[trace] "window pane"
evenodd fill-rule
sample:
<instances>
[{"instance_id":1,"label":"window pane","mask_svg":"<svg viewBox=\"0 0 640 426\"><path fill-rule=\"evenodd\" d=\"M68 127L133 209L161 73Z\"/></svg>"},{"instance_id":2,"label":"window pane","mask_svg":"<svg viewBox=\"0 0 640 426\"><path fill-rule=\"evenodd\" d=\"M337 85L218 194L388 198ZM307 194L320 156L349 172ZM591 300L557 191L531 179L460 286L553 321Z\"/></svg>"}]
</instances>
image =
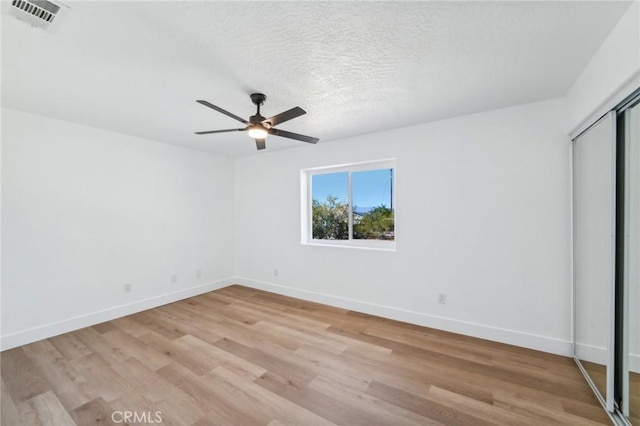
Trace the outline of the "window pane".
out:
<instances>
[{"instance_id":1,"label":"window pane","mask_svg":"<svg viewBox=\"0 0 640 426\"><path fill-rule=\"evenodd\" d=\"M349 213L348 204L348 172L335 173L315 175L311 176L312 198L312 239L338 240L348 240L349 224L348 217Z\"/></svg>"},{"instance_id":2,"label":"window pane","mask_svg":"<svg viewBox=\"0 0 640 426\"><path fill-rule=\"evenodd\" d=\"M393 182L394 178L393 169L379 169L352 173L353 226L353 239L394 240Z\"/></svg>"}]
</instances>

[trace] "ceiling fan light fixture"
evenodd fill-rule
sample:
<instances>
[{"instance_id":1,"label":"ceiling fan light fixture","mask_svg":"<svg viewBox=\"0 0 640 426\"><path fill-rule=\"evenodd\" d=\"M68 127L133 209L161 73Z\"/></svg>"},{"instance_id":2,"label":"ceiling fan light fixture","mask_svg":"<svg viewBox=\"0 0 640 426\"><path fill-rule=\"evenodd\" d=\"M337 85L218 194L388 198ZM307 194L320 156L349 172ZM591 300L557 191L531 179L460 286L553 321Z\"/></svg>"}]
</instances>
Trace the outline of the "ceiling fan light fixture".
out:
<instances>
[{"instance_id":1,"label":"ceiling fan light fixture","mask_svg":"<svg viewBox=\"0 0 640 426\"><path fill-rule=\"evenodd\" d=\"M278 129L273 127L307 113L301 107L295 107L276 115L266 119L260 113L260 106L264 104L266 98L265 94L255 93L250 95L251 100L257 108L256 114L251 116L248 121L204 100L196 100L200 104L217 111L244 124L244 128L203 131L194 133L201 135L242 131L247 131L249 137L255 139L256 146L259 151L265 149L265 140L268 135L272 135L284 138L292 139L314 144L318 142L318 138L303 135Z\"/></svg>"},{"instance_id":2,"label":"ceiling fan light fixture","mask_svg":"<svg viewBox=\"0 0 640 426\"><path fill-rule=\"evenodd\" d=\"M253 138L254 139L264 139L267 137L268 133L266 129L263 126L259 125L253 125L249 127L248 132L249 137Z\"/></svg>"}]
</instances>

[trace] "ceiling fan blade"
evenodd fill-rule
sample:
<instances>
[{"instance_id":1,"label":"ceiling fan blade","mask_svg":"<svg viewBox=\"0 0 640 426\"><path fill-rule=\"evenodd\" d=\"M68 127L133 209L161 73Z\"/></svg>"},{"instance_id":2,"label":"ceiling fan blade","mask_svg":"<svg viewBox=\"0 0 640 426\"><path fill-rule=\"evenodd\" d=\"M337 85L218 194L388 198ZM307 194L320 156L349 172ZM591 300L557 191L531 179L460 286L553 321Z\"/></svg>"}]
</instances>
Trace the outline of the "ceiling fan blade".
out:
<instances>
[{"instance_id":1,"label":"ceiling fan blade","mask_svg":"<svg viewBox=\"0 0 640 426\"><path fill-rule=\"evenodd\" d=\"M255 139L257 149L260 150L262 150L266 148L265 139Z\"/></svg>"},{"instance_id":2,"label":"ceiling fan blade","mask_svg":"<svg viewBox=\"0 0 640 426\"><path fill-rule=\"evenodd\" d=\"M306 114L306 111L299 107L294 107L294 108L276 115L263 121L263 122L269 122L271 125L273 127L279 124L300 116Z\"/></svg>"},{"instance_id":3,"label":"ceiling fan blade","mask_svg":"<svg viewBox=\"0 0 640 426\"><path fill-rule=\"evenodd\" d=\"M215 110L232 118L245 124L248 124L248 122L240 117L210 103L204 100L197 100L198 104L199 103Z\"/></svg>"},{"instance_id":4,"label":"ceiling fan blade","mask_svg":"<svg viewBox=\"0 0 640 426\"><path fill-rule=\"evenodd\" d=\"M199 135L210 134L219 133L230 132L239 131L243 131L246 129L242 128L240 129L231 129L217 130L207 131L195 132L195 134Z\"/></svg>"},{"instance_id":5,"label":"ceiling fan blade","mask_svg":"<svg viewBox=\"0 0 640 426\"><path fill-rule=\"evenodd\" d=\"M282 137L298 140L305 142L315 144L320 140L316 138L303 135L282 130L272 128L267 131L271 134Z\"/></svg>"}]
</instances>

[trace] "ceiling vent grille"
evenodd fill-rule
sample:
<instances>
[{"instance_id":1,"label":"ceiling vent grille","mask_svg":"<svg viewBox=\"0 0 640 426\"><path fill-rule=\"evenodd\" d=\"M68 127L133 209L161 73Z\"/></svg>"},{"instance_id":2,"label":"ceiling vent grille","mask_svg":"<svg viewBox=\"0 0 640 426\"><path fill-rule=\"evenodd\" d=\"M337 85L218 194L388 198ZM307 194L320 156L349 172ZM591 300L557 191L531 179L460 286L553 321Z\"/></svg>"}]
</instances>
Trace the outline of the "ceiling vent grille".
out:
<instances>
[{"instance_id":1,"label":"ceiling vent grille","mask_svg":"<svg viewBox=\"0 0 640 426\"><path fill-rule=\"evenodd\" d=\"M28 23L33 26L48 29L62 8L60 6L50 1L44 0L12 0L10 11L10 13L19 19Z\"/></svg>"}]
</instances>

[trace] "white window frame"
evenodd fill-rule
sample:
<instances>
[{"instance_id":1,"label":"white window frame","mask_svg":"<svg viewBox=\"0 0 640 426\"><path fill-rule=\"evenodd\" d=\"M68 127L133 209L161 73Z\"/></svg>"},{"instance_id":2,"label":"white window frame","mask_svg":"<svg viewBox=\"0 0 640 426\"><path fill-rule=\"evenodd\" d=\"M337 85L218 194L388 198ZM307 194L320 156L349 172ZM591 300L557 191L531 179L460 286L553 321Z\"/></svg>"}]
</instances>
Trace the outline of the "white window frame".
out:
<instances>
[{"instance_id":1,"label":"white window frame","mask_svg":"<svg viewBox=\"0 0 640 426\"><path fill-rule=\"evenodd\" d=\"M310 168L301 170L301 245L307 245L352 248L391 251L395 251L398 236L396 222L394 226L394 240L378 240L356 239L352 238L353 225L351 173L365 171L383 169L393 169L393 178L392 199L395 222L397 217L396 188L397 176L395 158L345 164ZM349 240L331 240L313 239L312 234L312 176L324 174L338 173L341 172L349 172L348 177L349 231Z\"/></svg>"}]
</instances>

